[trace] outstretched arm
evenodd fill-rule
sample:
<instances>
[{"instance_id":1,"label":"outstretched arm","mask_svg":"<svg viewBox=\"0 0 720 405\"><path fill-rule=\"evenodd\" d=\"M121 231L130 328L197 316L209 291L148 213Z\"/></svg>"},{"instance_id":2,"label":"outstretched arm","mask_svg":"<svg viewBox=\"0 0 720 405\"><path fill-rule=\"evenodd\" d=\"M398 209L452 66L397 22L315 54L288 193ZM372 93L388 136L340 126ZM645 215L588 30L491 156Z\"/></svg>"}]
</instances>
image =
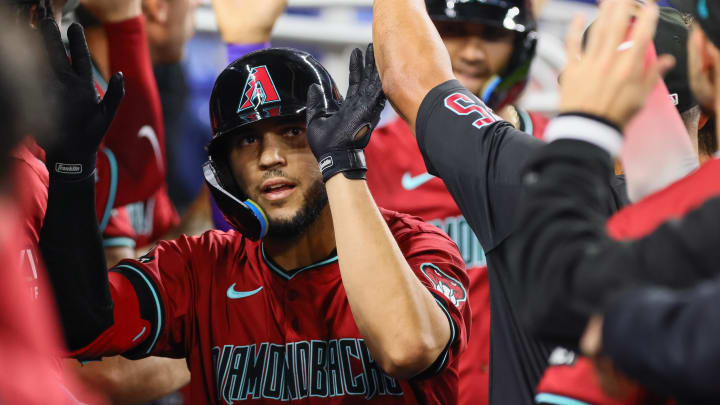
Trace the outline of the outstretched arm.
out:
<instances>
[{"instance_id":1,"label":"outstretched arm","mask_svg":"<svg viewBox=\"0 0 720 405\"><path fill-rule=\"evenodd\" d=\"M355 321L374 358L389 375L399 378L411 378L430 368L429 373L442 369L443 365L431 368L447 349L455 340L455 321L448 311L419 279L411 266L423 267L421 263L410 263L399 247L385 220L375 204L366 184L363 149L368 143L372 129L377 125L384 100L370 45L363 65L361 52L356 49L351 58L348 96L337 113L325 109L320 91L316 86L311 87L308 97L308 141L318 161L325 181L331 210L342 280ZM424 263L429 266L441 266L445 272L454 274L457 264L451 265L453 254L447 254L442 263ZM449 248L439 243L430 245L439 251Z\"/></svg>"},{"instance_id":2,"label":"outstretched arm","mask_svg":"<svg viewBox=\"0 0 720 405\"><path fill-rule=\"evenodd\" d=\"M47 209L40 235L39 245L45 261L68 342L71 346L78 342L88 342L112 324L112 307L103 250L94 208L95 162L98 146L112 121L123 94L122 74L113 76L103 100L98 101L93 84L89 53L80 24L71 24L68 33L72 63L68 60L57 24L49 19L41 22L41 29L55 77L50 96L55 96L62 107L60 138L53 144L43 145L50 178Z\"/></svg>"},{"instance_id":3,"label":"outstretched arm","mask_svg":"<svg viewBox=\"0 0 720 405\"><path fill-rule=\"evenodd\" d=\"M375 0L373 8L373 34L376 62L385 95L399 113L410 125L414 132L419 108L426 95L438 85L454 78L449 55L434 25L429 17L423 0Z\"/></svg>"}]
</instances>

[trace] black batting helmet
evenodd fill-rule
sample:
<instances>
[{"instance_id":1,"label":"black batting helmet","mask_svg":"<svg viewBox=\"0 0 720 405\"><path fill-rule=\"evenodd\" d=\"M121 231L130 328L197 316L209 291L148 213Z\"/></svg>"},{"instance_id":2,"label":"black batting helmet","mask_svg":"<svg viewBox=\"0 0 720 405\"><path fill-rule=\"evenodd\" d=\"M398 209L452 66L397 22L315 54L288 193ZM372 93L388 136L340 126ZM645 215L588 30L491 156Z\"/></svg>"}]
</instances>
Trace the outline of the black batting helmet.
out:
<instances>
[{"instance_id":1,"label":"black batting helmet","mask_svg":"<svg viewBox=\"0 0 720 405\"><path fill-rule=\"evenodd\" d=\"M307 52L287 48L271 48L250 53L230 64L217 78L210 98L210 115L213 137L207 147L209 159L203 166L204 177L218 206L229 223L249 238L256 240L266 235L268 230L268 220L260 206L246 196L232 174L229 161L229 150L227 140L242 127L267 119L288 116L304 117L309 86L313 84L319 85L326 99L325 106L330 105L330 99L338 102L342 99L332 78L323 66Z\"/></svg>"},{"instance_id":2,"label":"black batting helmet","mask_svg":"<svg viewBox=\"0 0 720 405\"><path fill-rule=\"evenodd\" d=\"M426 0L427 11L433 21L454 21L464 23L474 23L492 26L512 31L517 33L512 55L505 69L487 82L478 96L493 109L499 109L512 102L520 95L527 84L530 65L535 55L537 40L537 24L533 14L530 0Z\"/></svg>"}]
</instances>

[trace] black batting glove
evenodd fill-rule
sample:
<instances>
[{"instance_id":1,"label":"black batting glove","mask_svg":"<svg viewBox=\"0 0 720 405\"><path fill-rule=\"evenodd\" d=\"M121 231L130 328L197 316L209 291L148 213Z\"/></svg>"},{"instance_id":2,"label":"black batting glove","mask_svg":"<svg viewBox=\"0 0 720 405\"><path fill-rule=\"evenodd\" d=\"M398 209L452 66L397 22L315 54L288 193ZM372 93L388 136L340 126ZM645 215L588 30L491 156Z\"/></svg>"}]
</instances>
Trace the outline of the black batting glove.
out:
<instances>
[{"instance_id":1,"label":"black batting glove","mask_svg":"<svg viewBox=\"0 0 720 405\"><path fill-rule=\"evenodd\" d=\"M378 123L385 104L385 100L380 79L375 64L372 43L367 48L364 60L360 49L354 49L350 59L349 87L346 98L342 104L325 105L323 94L318 84L311 86L308 92L307 118L307 140L317 160L325 182L336 174L341 173L349 179L364 179L367 170L363 150L368 144L372 131Z\"/></svg>"},{"instance_id":2,"label":"black batting glove","mask_svg":"<svg viewBox=\"0 0 720 405\"><path fill-rule=\"evenodd\" d=\"M94 173L98 148L113 119L124 94L124 82L122 73L116 73L110 80L105 96L102 100L96 92L92 72L90 55L82 27L74 22L68 29L69 46L71 59L68 59L58 26L54 20L47 18L40 23L40 30L43 37L53 75L50 81L50 97L55 105L60 121L58 136L51 143L40 145L46 150L46 163L51 176L69 181L82 180Z\"/></svg>"}]
</instances>

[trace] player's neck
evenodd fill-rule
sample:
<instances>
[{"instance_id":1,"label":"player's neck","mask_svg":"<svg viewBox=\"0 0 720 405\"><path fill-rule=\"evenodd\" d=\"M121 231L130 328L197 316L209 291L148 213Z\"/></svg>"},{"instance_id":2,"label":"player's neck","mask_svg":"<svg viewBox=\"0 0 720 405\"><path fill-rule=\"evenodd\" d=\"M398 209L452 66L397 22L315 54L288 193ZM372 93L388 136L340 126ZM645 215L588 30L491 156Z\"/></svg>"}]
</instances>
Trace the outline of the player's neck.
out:
<instances>
[{"instance_id":1,"label":"player's neck","mask_svg":"<svg viewBox=\"0 0 720 405\"><path fill-rule=\"evenodd\" d=\"M335 248L335 240L331 214L330 215L329 205L324 208L322 212L315 222L300 236L294 240L278 239L270 237L266 237L263 241L265 253L277 264L283 268L290 270L314 264L326 259Z\"/></svg>"}]
</instances>

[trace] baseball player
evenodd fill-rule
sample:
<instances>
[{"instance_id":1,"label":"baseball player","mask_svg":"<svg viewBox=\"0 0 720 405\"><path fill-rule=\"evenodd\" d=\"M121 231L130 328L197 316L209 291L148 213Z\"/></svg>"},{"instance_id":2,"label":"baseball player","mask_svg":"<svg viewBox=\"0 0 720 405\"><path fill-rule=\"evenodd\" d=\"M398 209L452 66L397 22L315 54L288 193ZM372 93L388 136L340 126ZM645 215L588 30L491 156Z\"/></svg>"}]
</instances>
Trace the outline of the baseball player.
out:
<instances>
[{"instance_id":1,"label":"baseball player","mask_svg":"<svg viewBox=\"0 0 720 405\"><path fill-rule=\"evenodd\" d=\"M247 400L263 403L290 401L302 403L407 403L448 404L457 402L457 357L465 347L470 320L464 264L452 240L436 228L410 216L376 208L366 185L363 149L378 118L384 101L371 49L363 62L360 50L351 57L349 95L343 103L327 71L307 53L288 49L272 49L249 54L230 65L218 78L209 104L214 137L208 148L210 159L203 169L214 196L230 223L241 232L213 232L162 243L138 260L126 260L107 272L94 218L85 211L92 198L91 178L69 182L60 176L51 179L49 207L40 241L51 273L68 342L74 356L88 358L121 353L131 358L155 355L186 357L192 374L192 403L234 403Z\"/></svg>"},{"instance_id":2,"label":"baseball player","mask_svg":"<svg viewBox=\"0 0 720 405\"><path fill-rule=\"evenodd\" d=\"M0 149L0 260L4 264L0 276L0 323L2 327L0 338L0 355L3 365L0 369L0 402L10 404L41 404L66 405L79 403L67 390L72 380L62 375L56 359L63 351L60 329L50 300L47 294L37 296L28 294L28 283L20 267L27 267L29 257L25 245L28 228L22 205L27 202L23 178L18 176L17 147L28 131L45 136L53 135L54 124L47 96L48 82L45 77L47 61L38 54L39 48L11 17L12 11L3 3L0 7L0 25L4 28L0 42L0 87L4 89L0 93L0 126L4 129ZM25 44L25 49L18 50L17 43ZM40 381L42 389L37 389Z\"/></svg>"},{"instance_id":3,"label":"baseball player","mask_svg":"<svg viewBox=\"0 0 720 405\"><path fill-rule=\"evenodd\" d=\"M411 129L403 119L398 119L376 130L366 152L368 166L379 169L368 171L368 183L376 202L383 207L419 216L442 229L456 242L466 263L469 278L472 310L472 331L466 354L460 359L460 404L474 405L488 403L490 348L490 296L487 268L483 248L442 181L428 173ZM517 128L540 139L547 121L543 116L527 112L512 104L524 88L528 80L529 66L535 54L536 34L536 23L528 3L516 0L496 3L426 0L426 8L449 53L454 75L464 87L484 100ZM508 28L504 23L505 15L513 8L518 9L517 24Z\"/></svg>"},{"instance_id":4,"label":"baseball player","mask_svg":"<svg viewBox=\"0 0 720 405\"><path fill-rule=\"evenodd\" d=\"M563 92L564 106L603 119L606 123L585 134L583 140L565 140L549 146L527 167L533 182L528 182L529 194L542 209L530 203L522 218L533 218L529 224L535 229L537 220L551 225L540 232L523 235L522 256L531 255L532 246L554 246L530 267L539 276L553 274L555 284L564 282L558 278L571 273L576 281L566 293L576 304L574 312L597 313L589 323L582 341L583 351L592 356L607 356L603 363L614 362L619 369L658 392L674 395L689 403L708 403L717 401L717 384L705 377L714 375L717 334L707 326L716 315L717 292L715 282L702 283L717 278L716 237L717 198L711 198L717 191L691 190L696 186L716 182L716 176L707 171L700 176L709 163L696 173L646 201L659 203L654 210L642 212L653 219L644 224L647 235L632 243L617 243L608 238L594 209L596 198L602 198L603 190L595 185L604 168L622 140L618 127L622 128L644 102L658 74L670 68L673 61L666 57L645 69L639 62L642 50L655 27L658 12L653 5L646 6L634 29L633 40L638 48L627 54L614 53L622 60L599 73L587 67L609 55L627 30L629 2L614 1L601 12L608 21L602 38L615 38L614 42L594 41L594 46L571 65L573 92ZM688 1L684 5L697 18L688 41L688 72L693 93L702 107L710 110L715 105L719 43L716 2ZM594 99L611 98L613 102L596 110L583 108L581 99L590 96ZM576 22L569 38L569 53L579 51L576 40L581 22ZM558 336L576 332L577 326L557 322L554 334ZM602 76L612 87L578 86L590 77L597 81ZM676 217L689 210L687 215L659 226L663 219ZM570 178L585 172L582 183L575 184ZM609 286L614 294L601 294ZM694 210L705 198L709 198L705 204ZM553 237L551 244L541 234ZM606 52L597 52L601 43ZM557 258L549 265L547 257ZM559 211L560 205L569 209Z\"/></svg>"},{"instance_id":5,"label":"baseball player","mask_svg":"<svg viewBox=\"0 0 720 405\"><path fill-rule=\"evenodd\" d=\"M44 163L55 173L92 176L93 171L83 171L90 165L94 167L97 147L81 160L70 164L63 160L55 160L56 156L76 153L89 137L101 138L108 128L123 95L122 76L117 76L103 101L97 97L91 77L89 57L81 29L77 26L70 29L68 35L70 52L73 58L69 62L57 25L52 21L51 3L47 1L12 2L14 21L3 21L10 26L30 31L32 20L42 33L45 40L47 60L40 65L47 69L39 78L35 67L28 67L20 75L16 74L11 85L3 86L7 97L19 96L16 102L23 106L25 97L37 97L35 86L42 87L42 101L33 100L33 123L19 128L8 124L8 129L28 131L42 144L42 148L29 138L13 150L11 166L18 191L15 202L22 208L19 216L12 206L3 208L3 260L7 265L2 277L8 290L2 297L23 308L12 312L13 316L2 320L8 336L16 335L19 339L16 343L4 342L6 369L11 375L3 376L13 381L16 388L1 400L11 403L79 403L72 395L80 394L87 399L86 390L66 383L73 379L60 368L58 359L63 351L56 329L51 294L44 288L48 283L37 245L46 207L50 174ZM12 59L22 63L34 49L32 41L18 42L19 37L10 32L6 38L26 46L23 52L16 52ZM28 366L14 367L12 357L22 358L23 363L37 369L36 378L29 382L24 378ZM52 364L54 373L61 375L62 387L54 385L55 381L39 375L47 364ZM23 281L30 290L30 296L12 280L20 279L20 274L13 274L20 266L29 276ZM21 108L8 105L6 109L11 116L17 114L16 120L23 117ZM37 124L49 121L51 117L56 117L57 126ZM24 86L22 95L13 94L16 86ZM38 380L46 384L43 390L37 391ZM5 145L9 144L13 134L9 132ZM16 327L16 315L24 324ZM95 216L94 203L88 211ZM28 85L24 80L38 81ZM92 403L99 403L97 398L91 398ZM23 347L33 349L23 353ZM14 66L15 62L8 62L7 66ZM14 232L8 241L8 232ZM46 101L52 108L45 108ZM31 352L40 347L40 352Z\"/></svg>"},{"instance_id":6,"label":"baseball player","mask_svg":"<svg viewBox=\"0 0 720 405\"><path fill-rule=\"evenodd\" d=\"M546 366L552 347L532 338L521 325L516 306L522 295L507 264L512 254L509 245L517 226L517 206L523 199L519 174L528 156L543 145L542 141L528 135L502 119L487 105L455 79L449 54L426 11L425 4L419 0L374 0L373 36L377 52L377 61L385 92L395 108L413 129L428 172L441 178L483 247L486 255L490 288L491 329L490 404L533 404L535 388ZM600 207L610 213L617 209L623 198L609 172L607 185L615 193ZM507 17L502 21L509 26L523 26L515 10L503 10L497 1L487 7ZM406 66L414 66L412 73L408 73Z\"/></svg>"}]
</instances>

